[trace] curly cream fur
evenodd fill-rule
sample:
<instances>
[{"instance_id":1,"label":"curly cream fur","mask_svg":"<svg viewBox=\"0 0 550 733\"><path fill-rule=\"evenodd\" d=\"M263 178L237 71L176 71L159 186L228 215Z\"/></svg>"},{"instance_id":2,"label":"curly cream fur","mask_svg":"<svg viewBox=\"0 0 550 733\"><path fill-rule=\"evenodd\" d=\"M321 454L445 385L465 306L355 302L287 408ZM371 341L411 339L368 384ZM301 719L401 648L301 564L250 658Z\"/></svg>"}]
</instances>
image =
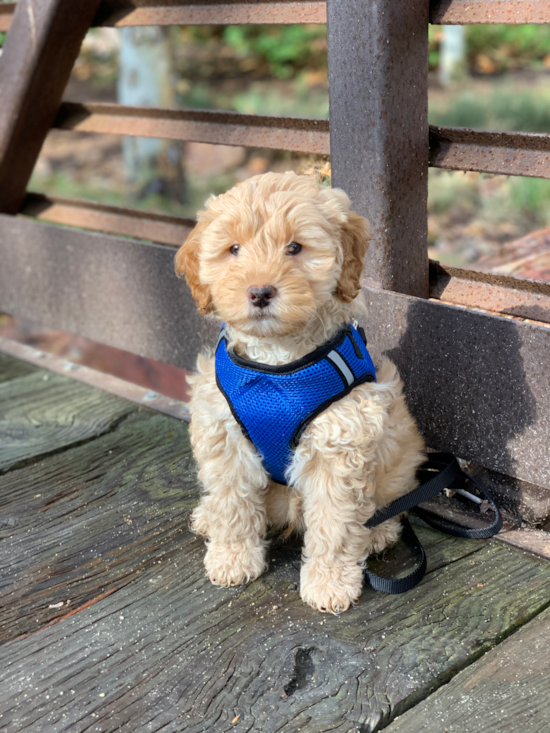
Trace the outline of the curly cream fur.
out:
<instances>
[{"instance_id":1,"label":"curly cream fur","mask_svg":"<svg viewBox=\"0 0 550 733\"><path fill-rule=\"evenodd\" d=\"M199 357L197 374L191 378L192 443L204 495L193 514L193 529L207 538L205 566L212 583L229 586L253 580L266 570L267 528L271 525L305 533L300 595L315 609L340 614L359 599L362 587L363 569L367 557L396 542L401 524L396 517L369 531L364 525L374 512L415 487L415 473L423 458L424 445L406 406L397 369L385 358L378 366L376 383L364 383L316 417L304 432L287 473L288 487L271 482L254 447L243 435L216 383L213 356ZM210 202L191 238L192 249L180 249L176 266L188 276L201 306L226 321L233 348L247 358L269 364L283 364L305 355L331 337L342 323L365 311L358 294L363 260L370 236L367 222L349 209L349 201L343 192L327 189L294 174L268 174L250 180ZM260 313L247 302L247 287L269 283L277 288L275 302ZM303 253L291 258L285 250L292 240L303 244ZM240 244L239 258L227 253L234 243Z\"/></svg>"}]
</instances>

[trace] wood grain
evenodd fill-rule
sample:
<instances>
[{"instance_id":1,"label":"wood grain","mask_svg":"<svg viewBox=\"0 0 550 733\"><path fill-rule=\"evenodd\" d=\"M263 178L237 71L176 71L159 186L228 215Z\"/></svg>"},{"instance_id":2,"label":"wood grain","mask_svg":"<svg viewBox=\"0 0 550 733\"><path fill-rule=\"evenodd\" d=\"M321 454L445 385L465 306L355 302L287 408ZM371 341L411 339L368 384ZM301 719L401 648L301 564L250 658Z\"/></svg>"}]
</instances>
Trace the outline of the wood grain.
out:
<instances>
[{"instance_id":1,"label":"wood grain","mask_svg":"<svg viewBox=\"0 0 550 733\"><path fill-rule=\"evenodd\" d=\"M196 495L195 478L186 426L180 422L143 412L131 416L117 429L97 439L0 477L0 628L0 642L33 632L108 592L122 587L149 567L163 562L176 550L180 549L181 533L187 532L187 515Z\"/></svg>"},{"instance_id":2,"label":"wood grain","mask_svg":"<svg viewBox=\"0 0 550 733\"><path fill-rule=\"evenodd\" d=\"M273 553L269 572L247 588L217 589L204 578L202 543L182 532L180 548L162 557L133 581L76 614L4 647L6 663L0 673L0 715L9 732L45 730L60 731L190 731L286 732L374 731L447 680L547 605L550 591L549 565L495 544L430 574L420 586L405 596L393 597L365 591L357 608L339 617L324 617L303 605L297 591L299 556L284 548Z\"/></svg>"},{"instance_id":3,"label":"wood grain","mask_svg":"<svg viewBox=\"0 0 550 733\"><path fill-rule=\"evenodd\" d=\"M38 367L13 358L0 352L0 383L7 381L36 372L39 368Z\"/></svg>"},{"instance_id":4,"label":"wood grain","mask_svg":"<svg viewBox=\"0 0 550 733\"><path fill-rule=\"evenodd\" d=\"M88 389L82 410L74 411L77 397L66 398L75 384L50 374L45 391L41 371L0 384L20 407L14 414L26 415L27 426L46 425L51 439L43 443L64 448L0 475L0 642L0 727L12 733L158 732L315 733L370 733L379 730L477 661L483 654L540 613L550 604L550 566L544 561L494 543L448 538L421 526L416 528L428 552L429 573L419 586L403 596L387 596L365 589L358 606L339 617L321 615L303 604L299 596L300 544L272 542L268 572L247 587L219 590L204 577L204 543L188 531L188 516L198 494L186 423L141 410L109 423L101 393ZM75 444L64 443L63 410L77 419L84 413L89 436ZM402 547L371 563L378 572L393 572L406 564ZM59 396L48 403L50 379L58 379ZM89 426L100 423L106 427L95 437ZM45 417L57 409L60 413L49 423Z\"/></svg>"},{"instance_id":5,"label":"wood grain","mask_svg":"<svg viewBox=\"0 0 550 733\"><path fill-rule=\"evenodd\" d=\"M501 733L505 731L521 731L525 733L540 733L550 730L550 707L548 703L548 692L550 688L550 612L546 611L529 624L454 678L451 682L404 715L387 728L387 733L440 733L443 729L448 733Z\"/></svg>"},{"instance_id":6,"label":"wood grain","mask_svg":"<svg viewBox=\"0 0 550 733\"><path fill-rule=\"evenodd\" d=\"M48 372L39 371L17 379L0 383L0 473L24 462L61 449L67 446L99 435L109 430L127 415L137 409L134 405L118 398Z\"/></svg>"}]
</instances>

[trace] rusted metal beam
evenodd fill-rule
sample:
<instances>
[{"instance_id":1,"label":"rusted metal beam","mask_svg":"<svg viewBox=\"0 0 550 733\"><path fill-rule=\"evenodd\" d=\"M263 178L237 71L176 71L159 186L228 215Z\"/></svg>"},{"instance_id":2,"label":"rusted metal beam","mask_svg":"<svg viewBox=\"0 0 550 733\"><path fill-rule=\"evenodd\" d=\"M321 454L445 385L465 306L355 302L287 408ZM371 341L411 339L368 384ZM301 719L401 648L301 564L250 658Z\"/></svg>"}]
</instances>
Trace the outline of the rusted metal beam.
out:
<instances>
[{"instance_id":1,"label":"rusted metal beam","mask_svg":"<svg viewBox=\"0 0 550 733\"><path fill-rule=\"evenodd\" d=\"M476 131L465 128L447 128L430 126L430 166L453 170L473 171L511 175L550 178L550 135L535 133L501 132L486 132Z\"/></svg>"},{"instance_id":2,"label":"rusted metal beam","mask_svg":"<svg viewBox=\"0 0 550 733\"><path fill-rule=\"evenodd\" d=\"M437 24L455 24L459 25L474 24L542 24L550 22L550 0L430 0L430 23Z\"/></svg>"},{"instance_id":3,"label":"rusted metal beam","mask_svg":"<svg viewBox=\"0 0 550 733\"><path fill-rule=\"evenodd\" d=\"M430 262L430 297L448 303L546 323L550 323L550 283L541 281L523 280L512 277L461 269L442 265L436 262Z\"/></svg>"},{"instance_id":4,"label":"rusted metal beam","mask_svg":"<svg viewBox=\"0 0 550 733\"><path fill-rule=\"evenodd\" d=\"M33 194L28 194L20 213L38 220L140 239L177 247L184 241L195 224L194 220L179 217L99 204L94 202ZM430 297L445 302L472 308L550 323L550 283L527 280L445 266L432 261L430 265Z\"/></svg>"},{"instance_id":5,"label":"rusted metal beam","mask_svg":"<svg viewBox=\"0 0 550 733\"><path fill-rule=\"evenodd\" d=\"M550 358L550 328L446 304L437 301L420 299L372 288L365 288L369 316L364 325L375 363L383 352L396 364L405 383L407 402L429 446L437 450L450 450L460 457L501 473L550 490Z\"/></svg>"},{"instance_id":6,"label":"rusted metal beam","mask_svg":"<svg viewBox=\"0 0 550 733\"><path fill-rule=\"evenodd\" d=\"M342 188L350 195L354 209L369 219L374 234L366 260L366 274L383 288L424 297L428 295L427 219L428 127L427 115L428 31L428 5L421 0L327 0L332 184Z\"/></svg>"},{"instance_id":7,"label":"rusted metal beam","mask_svg":"<svg viewBox=\"0 0 550 733\"><path fill-rule=\"evenodd\" d=\"M322 0L301 0L297 2L219 2L171 3L167 0L104 0L92 24L115 27L156 25L275 24L293 24L326 23L326 2ZM550 0L432 0L429 13L430 22L434 24L541 24L550 23ZM0 32L8 30L15 8L15 3L0 4Z\"/></svg>"},{"instance_id":8,"label":"rusted metal beam","mask_svg":"<svg viewBox=\"0 0 550 733\"><path fill-rule=\"evenodd\" d=\"M550 358L550 328L368 287L365 292L370 316L364 324L375 359L384 351L396 363L405 381L408 401L431 447L448 450L488 468L550 489ZM19 316L188 369L193 369L197 351L216 340L217 324L198 316L185 282L176 279L173 269L174 248L58 227L11 216L0 216L0 311Z\"/></svg>"},{"instance_id":9,"label":"rusted metal beam","mask_svg":"<svg viewBox=\"0 0 550 733\"><path fill-rule=\"evenodd\" d=\"M178 280L174 273L174 248L135 240L70 229L18 217L0 215L0 312L28 319L47 327L58 328L122 349L191 370L195 368L196 354L216 337L219 327L213 322L199 316L185 280Z\"/></svg>"},{"instance_id":10,"label":"rusted metal beam","mask_svg":"<svg viewBox=\"0 0 550 733\"><path fill-rule=\"evenodd\" d=\"M189 404L158 393L114 376L68 360L60 356L36 349L0 335L0 353L9 355L27 362L41 368L83 383L130 401L157 412L161 412L186 422L190 422ZM186 375L182 374L182 380Z\"/></svg>"},{"instance_id":11,"label":"rusted metal beam","mask_svg":"<svg viewBox=\"0 0 550 733\"><path fill-rule=\"evenodd\" d=\"M189 423L190 419L189 404L152 391L146 388L120 378L74 362L47 352L38 350L32 347L9 338L0 337L0 353L9 355L42 368L118 396L145 407L171 416ZM186 375L182 374L182 380Z\"/></svg>"},{"instance_id":12,"label":"rusted metal beam","mask_svg":"<svg viewBox=\"0 0 550 733\"><path fill-rule=\"evenodd\" d=\"M0 212L17 213L25 195L25 189L45 137L53 122L65 87L82 41L97 8L100 0L42 0L38 3L31 0L19 0L0 60Z\"/></svg>"},{"instance_id":13,"label":"rusted metal beam","mask_svg":"<svg viewBox=\"0 0 550 733\"><path fill-rule=\"evenodd\" d=\"M195 224L194 220L179 217L99 204L94 202L33 194L28 194L20 213L26 216L48 222L130 237L178 247L183 243Z\"/></svg>"},{"instance_id":14,"label":"rusted metal beam","mask_svg":"<svg viewBox=\"0 0 550 733\"><path fill-rule=\"evenodd\" d=\"M325 155L330 155L329 120L266 117L227 112L192 110L173 110L127 107L114 104L69 102L62 104L54 124L57 128L76 131L177 139L209 143L290 150ZM550 177L550 135L537 133L495 132L481 132L468 129L429 126L430 166L453 170L468 170L519 176ZM363 143L358 142L356 150L361 151ZM333 156L333 171L338 168Z\"/></svg>"},{"instance_id":15,"label":"rusted metal beam","mask_svg":"<svg viewBox=\"0 0 550 733\"><path fill-rule=\"evenodd\" d=\"M216 0L188 1L174 0L103 0L93 24L120 27L126 26L167 25L267 24L326 23L326 3L322 0L280 0L270 1Z\"/></svg>"},{"instance_id":16,"label":"rusted metal beam","mask_svg":"<svg viewBox=\"0 0 550 733\"><path fill-rule=\"evenodd\" d=\"M174 110L128 107L112 104L88 103L84 104L65 103L61 107L54 124L57 128L82 132L103 133L194 141L219 144L287 150L323 154L329 154L328 120L318 120L266 117L229 112L186 110Z\"/></svg>"},{"instance_id":17,"label":"rusted metal beam","mask_svg":"<svg viewBox=\"0 0 550 733\"><path fill-rule=\"evenodd\" d=\"M15 9L15 3L6 3L4 4L0 4L0 32L6 32L10 27Z\"/></svg>"}]
</instances>

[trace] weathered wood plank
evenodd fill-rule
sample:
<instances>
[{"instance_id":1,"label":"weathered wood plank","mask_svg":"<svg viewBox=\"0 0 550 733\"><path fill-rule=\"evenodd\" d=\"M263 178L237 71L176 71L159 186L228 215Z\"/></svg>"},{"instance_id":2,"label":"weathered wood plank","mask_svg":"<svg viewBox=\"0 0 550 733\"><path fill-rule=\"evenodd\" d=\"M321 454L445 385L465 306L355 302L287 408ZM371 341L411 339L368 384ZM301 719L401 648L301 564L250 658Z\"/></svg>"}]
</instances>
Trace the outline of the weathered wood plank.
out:
<instances>
[{"instance_id":1,"label":"weathered wood plank","mask_svg":"<svg viewBox=\"0 0 550 733\"><path fill-rule=\"evenodd\" d=\"M13 358L0 352L0 383L33 373L38 371L39 367L33 365Z\"/></svg>"},{"instance_id":2,"label":"weathered wood plank","mask_svg":"<svg viewBox=\"0 0 550 733\"><path fill-rule=\"evenodd\" d=\"M109 430L127 415L137 409L133 404L73 381L48 372L39 371L17 379L0 383L0 473L28 460L63 448L71 444L92 438Z\"/></svg>"},{"instance_id":3,"label":"weathered wood plank","mask_svg":"<svg viewBox=\"0 0 550 733\"><path fill-rule=\"evenodd\" d=\"M525 733L540 733L550 730L550 707L548 703L548 692L550 688L550 612L546 611L496 648L458 675L449 683L398 719L386 729L388 733L455 733L502 733L506 731L521 731Z\"/></svg>"},{"instance_id":4,"label":"weathered wood plank","mask_svg":"<svg viewBox=\"0 0 550 733\"><path fill-rule=\"evenodd\" d=\"M310 733L372 731L443 683L547 604L550 591L550 566L495 544L430 574L418 588L398 598L365 591L358 607L338 618L317 614L302 603L297 592L298 565L284 547L273 554L270 571L246 588L215 589L203 575L203 544L182 532L180 550L163 557L137 579L76 614L26 638L10 642L0 677L0 710L2 724L12 731L141 731L168 733L210 731Z\"/></svg>"},{"instance_id":5,"label":"weathered wood plank","mask_svg":"<svg viewBox=\"0 0 550 733\"><path fill-rule=\"evenodd\" d=\"M187 516L196 494L187 428L184 423L141 411L132 416L114 431L97 439L0 477L0 536L5 535L0 545L0 604L3 608L0 623L0 642L30 633L104 594L120 588L154 564L163 562L180 547L180 535L187 530Z\"/></svg>"},{"instance_id":6,"label":"weathered wood plank","mask_svg":"<svg viewBox=\"0 0 550 733\"><path fill-rule=\"evenodd\" d=\"M185 423L139 411L107 434L0 477L1 516L7 520L0 555L3 635L7 639L0 676L0 722L10 731L151 731L255 731L263 733L374 730L443 682L547 605L550 592L550 565L497 545L448 539L419 527L429 551L431 572L418 588L399 598L365 591L357 608L339 618L319 615L303 604L298 593L300 546L274 545L268 573L246 588L216 589L203 577L204 544L187 530L187 515L197 496Z\"/></svg>"},{"instance_id":7,"label":"weathered wood plank","mask_svg":"<svg viewBox=\"0 0 550 733\"><path fill-rule=\"evenodd\" d=\"M197 499L196 483L186 426L178 421L141 412L132 416L114 431L97 439L0 477L0 593L2 612L0 620L0 643L33 632L102 595L120 588L138 576L148 567L180 551L181 536L187 531L189 509ZM479 550L483 542L466 542L446 537L429 529L417 528L429 553L429 571ZM376 572L393 573L410 558L399 547L376 564ZM286 546L284 551L292 562L299 564L300 546Z\"/></svg>"}]
</instances>

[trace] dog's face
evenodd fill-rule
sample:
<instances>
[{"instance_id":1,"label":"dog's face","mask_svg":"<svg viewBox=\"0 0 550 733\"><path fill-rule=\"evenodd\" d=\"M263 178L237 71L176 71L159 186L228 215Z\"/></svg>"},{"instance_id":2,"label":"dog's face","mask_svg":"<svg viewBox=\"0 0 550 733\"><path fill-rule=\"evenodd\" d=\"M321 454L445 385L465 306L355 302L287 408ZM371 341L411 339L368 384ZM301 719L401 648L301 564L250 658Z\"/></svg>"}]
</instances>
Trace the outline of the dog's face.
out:
<instances>
[{"instance_id":1,"label":"dog's face","mask_svg":"<svg viewBox=\"0 0 550 733\"><path fill-rule=\"evenodd\" d=\"M199 213L197 225L176 255L176 273L185 276L201 313L213 313L241 332L258 336L285 335L299 330L310 320L316 309L334 298L349 302L357 295L370 233L367 221L349 210L349 199L343 191L324 188L305 176L269 173L248 180L220 196L209 199L205 211Z\"/></svg>"}]
</instances>

